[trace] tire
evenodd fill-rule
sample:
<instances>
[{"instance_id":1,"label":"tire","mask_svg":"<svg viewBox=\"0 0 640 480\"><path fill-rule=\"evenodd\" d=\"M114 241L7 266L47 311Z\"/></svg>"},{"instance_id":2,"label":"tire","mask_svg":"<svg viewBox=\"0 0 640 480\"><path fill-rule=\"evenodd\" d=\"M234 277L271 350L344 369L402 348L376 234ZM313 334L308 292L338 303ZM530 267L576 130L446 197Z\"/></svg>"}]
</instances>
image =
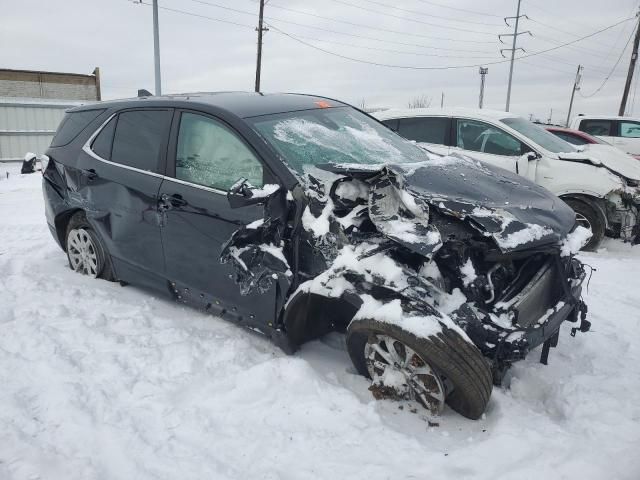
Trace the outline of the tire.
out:
<instances>
[{"instance_id":1,"label":"tire","mask_svg":"<svg viewBox=\"0 0 640 480\"><path fill-rule=\"evenodd\" d=\"M67 226L65 237L65 248L70 268L76 272L88 275L94 278L101 278L110 281L114 280L113 270L110 257L107 251L99 237L89 224L84 213L85 212L78 212L71 217Z\"/></svg>"},{"instance_id":2,"label":"tire","mask_svg":"<svg viewBox=\"0 0 640 480\"><path fill-rule=\"evenodd\" d=\"M591 230L592 236L589 241L582 249L585 251L596 251L605 236L606 224L606 220L599 209L588 201L575 199L571 198L563 199L575 212L578 223Z\"/></svg>"},{"instance_id":3,"label":"tire","mask_svg":"<svg viewBox=\"0 0 640 480\"><path fill-rule=\"evenodd\" d=\"M371 336L389 336L409 347L435 371L448 387L445 402L452 409L467 418L478 420L485 410L493 387L491 370L488 363L478 349L463 338L454 330L442 326L442 332L435 336L420 338L396 325L368 319L353 320L347 330L347 348L352 361L358 372L371 379L365 355L365 346L371 342Z\"/></svg>"}]
</instances>

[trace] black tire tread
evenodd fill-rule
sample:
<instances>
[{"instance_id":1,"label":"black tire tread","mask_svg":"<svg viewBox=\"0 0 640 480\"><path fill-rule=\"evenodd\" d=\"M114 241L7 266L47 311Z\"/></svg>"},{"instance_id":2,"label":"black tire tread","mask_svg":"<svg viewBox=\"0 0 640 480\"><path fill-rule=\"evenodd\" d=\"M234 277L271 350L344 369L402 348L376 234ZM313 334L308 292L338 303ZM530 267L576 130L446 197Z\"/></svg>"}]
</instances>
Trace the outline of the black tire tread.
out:
<instances>
[{"instance_id":1,"label":"black tire tread","mask_svg":"<svg viewBox=\"0 0 640 480\"><path fill-rule=\"evenodd\" d=\"M114 281L116 280L113 269L110 256L100 237L88 222L84 211L79 211L72 215L67 225L65 233L65 252L67 248L66 243L69 233L72 229L80 227L86 230L90 230L98 243L98 247L102 250L103 265L98 278L99 278L109 281Z\"/></svg>"},{"instance_id":2,"label":"black tire tread","mask_svg":"<svg viewBox=\"0 0 640 480\"><path fill-rule=\"evenodd\" d=\"M368 376L363 353L364 345L370 332L388 334L406 343L415 350L440 373L448 378L454 385L454 389L447 398L446 402L451 408L467 418L476 419L482 415L490 398L493 385L491 370L488 363L477 348L462 337L457 331L442 324L442 332L426 338L418 337L396 325L369 319L360 319L351 322L347 330L347 344L350 356L359 373Z\"/></svg>"}]
</instances>

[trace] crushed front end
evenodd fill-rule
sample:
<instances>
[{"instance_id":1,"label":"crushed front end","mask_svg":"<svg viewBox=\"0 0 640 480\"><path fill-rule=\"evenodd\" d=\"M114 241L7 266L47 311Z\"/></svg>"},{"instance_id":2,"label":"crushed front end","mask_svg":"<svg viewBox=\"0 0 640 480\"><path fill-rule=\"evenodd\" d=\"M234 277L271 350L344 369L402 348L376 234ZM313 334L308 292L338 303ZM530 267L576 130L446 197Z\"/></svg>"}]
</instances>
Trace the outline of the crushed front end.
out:
<instances>
[{"instance_id":1,"label":"crushed front end","mask_svg":"<svg viewBox=\"0 0 640 480\"><path fill-rule=\"evenodd\" d=\"M225 260L235 262L240 283L247 287L260 277L262 282L286 278L291 283L279 328L287 330L287 307L305 294L342 301L352 307L350 319L369 315L387 322L394 322L428 336L452 328L477 347L490 364L495 384L500 383L508 367L538 345L544 345L541 360L545 363L549 348L556 345L562 321L579 322L574 330L587 331L586 306L580 298L585 269L574 255L588 238L587 230L576 226L574 214L568 206L539 187L521 183L469 160L456 159L403 167L360 168L335 166L309 173L305 179L305 206L299 207L290 195L291 210L300 214L290 216L287 229L299 232L292 240L273 229L273 217L267 203L265 225L235 235L227 246ZM270 243L280 245L287 260L281 269L264 271L264 256L255 256L246 246L252 242L256 245ZM446 193L448 181L459 183L459 176L485 180L474 186L484 200ZM528 204L524 205L496 197L509 182L520 189L516 194ZM493 201L485 198L494 189ZM282 216L279 225L287 225Z\"/></svg>"}]
</instances>

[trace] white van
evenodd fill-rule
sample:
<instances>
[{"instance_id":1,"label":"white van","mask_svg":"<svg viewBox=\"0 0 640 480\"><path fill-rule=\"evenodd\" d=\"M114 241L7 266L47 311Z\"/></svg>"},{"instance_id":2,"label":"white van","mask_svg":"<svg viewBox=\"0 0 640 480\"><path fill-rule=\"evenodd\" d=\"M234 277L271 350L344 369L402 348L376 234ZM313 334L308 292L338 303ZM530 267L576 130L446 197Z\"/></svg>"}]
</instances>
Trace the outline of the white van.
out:
<instances>
[{"instance_id":1,"label":"white van","mask_svg":"<svg viewBox=\"0 0 640 480\"><path fill-rule=\"evenodd\" d=\"M582 131L602 139L622 150L632 155L640 155L640 118L636 118L613 116L601 116L579 115L572 120L571 128Z\"/></svg>"},{"instance_id":2,"label":"white van","mask_svg":"<svg viewBox=\"0 0 640 480\"><path fill-rule=\"evenodd\" d=\"M598 246L605 234L636 243L640 240L640 162L622 152L595 144L577 148L540 127L516 115L500 111L465 109L407 109L376 112L372 114L394 131L436 153L445 154L463 153L473 158L513 171L534 181L557 195L573 208L580 223L592 230L593 236L585 248L593 250Z\"/></svg>"}]
</instances>

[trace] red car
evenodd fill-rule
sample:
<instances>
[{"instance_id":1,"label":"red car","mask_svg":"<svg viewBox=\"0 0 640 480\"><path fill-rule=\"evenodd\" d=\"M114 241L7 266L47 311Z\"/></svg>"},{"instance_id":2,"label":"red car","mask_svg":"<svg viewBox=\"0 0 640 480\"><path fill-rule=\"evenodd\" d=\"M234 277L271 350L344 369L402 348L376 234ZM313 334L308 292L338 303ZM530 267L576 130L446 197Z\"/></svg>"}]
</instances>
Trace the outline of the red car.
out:
<instances>
[{"instance_id":1,"label":"red car","mask_svg":"<svg viewBox=\"0 0 640 480\"><path fill-rule=\"evenodd\" d=\"M582 131L563 127L549 126L545 126L544 128L558 137L574 145L597 144L612 145L605 141ZM631 155L636 159L640 160L640 155Z\"/></svg>"}]
</instances>

